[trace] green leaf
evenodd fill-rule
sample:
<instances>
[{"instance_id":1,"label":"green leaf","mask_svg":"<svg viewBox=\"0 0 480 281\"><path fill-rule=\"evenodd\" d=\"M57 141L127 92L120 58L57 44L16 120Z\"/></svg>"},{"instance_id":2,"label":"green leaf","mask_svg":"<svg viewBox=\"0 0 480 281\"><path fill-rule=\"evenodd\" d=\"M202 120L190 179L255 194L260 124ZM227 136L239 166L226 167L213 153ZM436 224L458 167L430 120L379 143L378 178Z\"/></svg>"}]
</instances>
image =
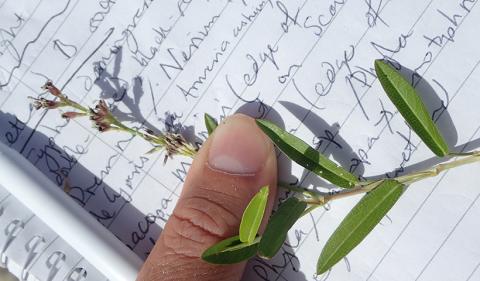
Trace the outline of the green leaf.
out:
<instances>
[{"instance_id":1,"label":"green leaf","mask_svg":"<svg viewBox=\"0 0 480 281\"><path fill-rule=\"evenodd\" d=\"M228 238L212 246L203 252L201 258L205 261L215 264L231 264L240 262L248 259L256 255L258 247L258 243L260 239L256 239L253 243L242 243L239 239L239 235L232 237Z\"/></svg>"},{"instance_id":2,"label":"green leaf","mask_svg":"<svg viewBox=\"0 0 480 281\"><path fill-rule=\"evenodd\" d=\"M379 222L384 216L393 206L402 194L404 189L404 185L394 180L389 179L382 182L374 189L365 195L348 214L328 240L319 258L317 265L317 274L322 274L328 270L340 260L344 257L364 239Z\"/></svg>"},{"instance_id":3,"label":"green leaf","mask_svg":"<svg viewBox=\"0 0 480 281\"><path fill-rule=\"evenodd\" d=\"M392 102L411 127L423 141L436 155L441 157L448 154L448 146L438 129L432 120L424 104L414 88L398 71L383 60L375 60L375 70L378 78L383 88Z\"/></svg>"},{"instance_id":4,"label":"green leaf","mask_svg":"<svg viewBox=\"0 0 480 281\"><path fill-rule=\"evenodd\" d=\"M330 160L314 149L302 140L292 134L289 133L267 120L257 119L256 121L258 125L263 131L274 142L276 146L286 154L289 158L305 168L326 179L337 186L348 188L353 187L358 181L356 177Z\"/></svg>"},{"instance_id":5,"label":"green leaf","mask_svg":"<svg viewBox=\"0 0 480 281\"><path fill-rule=\"evenodd\" d=\"M263 186L260 190L251 200L248 205L244 211L240 225L239 232L240 241L247 243L252 243L257 233L261 223L265 210L268 199L268 195L269 191L268 186Z\"/></svg>"},{"instance_id":6,"label":"green leaf","mask_svg":"<svg viewBox=\"0 0 480 281\"><path fill-rule=\"evenodd\" d=\"M260 256L264 258L272 258L276 254L283 244L287 236L289 230L302 214L306 208L307 203L299 200L295 197L291 197L281 204L277 210L270 219L260 242L258 251Z\"/></svg>"},{"instance_id":7,"label":"green leaf","mask_svg":"<svg viewBox=\"0 0 480 281\"><path fill-rule=\"evenodd\" d=\"M209 114L205 113L204 116L205 125L207 129L209 135L213 134L212 133L218 125L217 121L211 116Z\"/></svg>"}]
</instances>

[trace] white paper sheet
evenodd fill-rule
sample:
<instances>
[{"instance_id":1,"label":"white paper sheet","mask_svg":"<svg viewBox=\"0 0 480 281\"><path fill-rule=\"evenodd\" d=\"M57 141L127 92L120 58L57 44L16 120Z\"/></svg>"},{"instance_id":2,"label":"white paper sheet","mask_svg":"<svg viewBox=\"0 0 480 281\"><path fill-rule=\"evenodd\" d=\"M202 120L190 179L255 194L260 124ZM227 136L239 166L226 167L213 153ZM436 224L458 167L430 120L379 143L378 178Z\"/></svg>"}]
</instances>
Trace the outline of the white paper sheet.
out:
<instances>
[{"instance_id":1,"label":"white paper sheet","mask_svg":"<svg viewBox=\"0 0 480 281\"><path fill-rule=\"evenodd\" d=\"M182 0L174 1L128 1L106 0L94 1L0 0L0 139L19 151L61 186L66 177L71 187L71 196L144 259L169 216L179 195L190 160L178 156L163 165L164 154L144 155L150 146L144 141L121 133L97 133L88 120L63 121L56 109L46 112L32 110L27 97L44 95L40 87L48 77L69 96L87 106L93 106L96 100L103 99L116 106L115 114L133 126L145 125L160 130L178 130L200 142L206 138L203 112L220 119L235 112L245 112L255 117L269 118L293 132L359 176L369 177L428 167L436 162L432 154L409 129L382 91L372 69L374 59L386 58L399 62L405 74L420 91L451 149L457 151L477 149L480 145L480 116L478 31L480 12L475 0L442 0L420 1L407 0L255 1ZM249 264L244 280L480 280L480 248L478 164L472 164L411 186L381 224L345 259L324 276L315 276L315 266L322 247L337 225L359 198L350 198L333 203L328 211L320 209L299 221L290 232L288 242L272 261L253 259ZM280 154L280 178L311 187L328 186Z\"/></svg>"}]
</instances>

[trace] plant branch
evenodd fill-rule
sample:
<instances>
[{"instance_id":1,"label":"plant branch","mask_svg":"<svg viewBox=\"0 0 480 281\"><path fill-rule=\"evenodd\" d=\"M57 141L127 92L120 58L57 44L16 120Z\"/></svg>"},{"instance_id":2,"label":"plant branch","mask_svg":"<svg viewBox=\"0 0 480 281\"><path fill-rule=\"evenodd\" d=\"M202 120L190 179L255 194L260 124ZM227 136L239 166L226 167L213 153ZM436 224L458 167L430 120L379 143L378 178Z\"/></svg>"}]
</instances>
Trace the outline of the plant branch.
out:
<instances>
[{"instance_id":1,"label":"plant branch","mask_svg":"<svg viewBox=\"0 0 480 281\"><path fill-rule=\"evenodd\" d=\"M299 186L294 186L280 182L278 186L294 192L302 194L307 197L302 199L302 200L313 206L320 206L325 204L330 201L366 193L376 188L383 180L382 178L381 180L360 182L354 187L347 189L343 189L337 192L325 193L311 191ZM455 155L459 157L457 159L442 163L434 166L428 169L394 178L397 181L408 186L413 183L427 178L436 176L442 172L457 167L477 162L480 162L480 151L471 151L473 152L461 153L452 153L449 155ZM305 209L304 215L315 209L316 207Z\"/></svg>"},{"instance_id":2,"label":"plant branch","mask_svg":"<svg viewBox=\"0 0 480 281\"><path fill-rule=\"evenodd\" d=\"M444 171L464 165L474 163L480 161L480 151L471 151L473 152L457 154L459 158L454 160L436 165L429 169L413 173L408 175L402 176L395 178L396 180L400 182L408 185L423 179L436 176L440 173Z\"/></svg>"},{"instance_id":3,"label":"plant branch","mask_svg":"<svg viewBox=\"0 0 480 281\"><path fill-rule=\"evenodd\" d=\"M169 132L156 134L151 129L144 129L144 132L136 128L131 128L125 125L114 116L105 102L101 100L97 103L94 109L85 107L70 99L54 86L51 81L47 81L42 88L50 93L58 99L49 100L44 98L36 98L30 97L33 101L33 106L37 109L43 108L48 109L71 107L76 110L63 112L62 117L66 119L71 119L84 116L89 117L93 124L100 132L113 131L123 131L142 138L154 146L148 153L152 153L164 149L166 153L165 161L173 155L179 154L193 158L197 151L194 145L190 144L182 135Z\"/></svg>"}]
</instances>

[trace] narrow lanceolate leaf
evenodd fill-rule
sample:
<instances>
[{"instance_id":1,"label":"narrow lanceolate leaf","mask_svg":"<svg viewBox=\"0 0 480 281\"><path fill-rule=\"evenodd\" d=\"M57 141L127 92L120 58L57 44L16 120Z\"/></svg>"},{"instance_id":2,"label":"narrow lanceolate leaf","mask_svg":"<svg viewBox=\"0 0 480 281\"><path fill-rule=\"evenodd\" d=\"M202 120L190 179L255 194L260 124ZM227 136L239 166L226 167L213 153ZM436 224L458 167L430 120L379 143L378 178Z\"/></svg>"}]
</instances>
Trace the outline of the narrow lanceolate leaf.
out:
<instances>
[{"instance_id":1,"label":"narrow lanceolate leaf","mask_svg":"<svg viewBox=\"0 0 480 281\"><path fill-rule=\"evenodd\" d=\"M292 160L307 169L326 179L337 186L348 188L353 187L358 181L356 177L330 160L314 149L302 140L292 134L289 133L272 123L266 120L257 119L256 121L258 125L264 132L275 144L282 151Z\"/></svg>"},{"instance_id":2,"label":"narrow lanceolate leaf","mask_svg":"<svg viewBox=\"0 0 480 281\"><path fill-rule=\"evenodd\" d=\"M204 115L204 119L207 130L209 135L213 134L212 133L218 125L217 121L211 116L209 114L205 113Z\"/></svg>"},{"instance_id":3,"label":"narrow lanceolate leaf","mask_svg":"<svg viewBox=\"0 0 480 281\"><path fill-rule=\"evenodd\" d=\"M235 236L226 239L212 246L203 252L202 259L210 263L217 264L231 264L240 262L248 259L254 256L257 252L259 239L258 239L253 243L242 243L239 238L239 236Z\"/></svg>"},{"instance_id":4,"label":"narrow lanceolate leaf","mask_svg":"<svg viewBox=\"0 0 480 281\"><path fill-rule=\"evenodd\" d=\"M265 210L268 199L268 195L269 191L268 186L263 186L260 190L252 199L244 211L240 225L239 232L239 237L241 242L252 243L257 233L261 223Z\"/></svg>"},{"instance_id":5,"label":"narrow lanceolate leaf","mask_svg":"<svg viewBox=\"0 0 480 281\"><path fill-rule=\"evenodd\" d=\"M317 274L322 274L328 270L340 260L344 257L364 239L394 205L401 195L404 189L404 185L394 180L385 180L377 187L365 195L349 213L344 219L329 239L322 251L317 264Z\"/></svg>"},{"instance_id":6,"label":"narrow lanceolate leaf","mask_svg":"<svg viewBox=\"0 0 480 281\"><path fill-rule=\"evenodd\" d=\"M448 154L448 146L438 129L432 120L424 104L414 88L401 74L386 62L382 60L375 60L375 70L380 83L390 99L410 126L429 148L438 156L444 156Z\"/></svg>"},{"instance_id":7,"label":"narrow lanceolate leaf","mask_svg":"<svg viewBox=\"0 0 480 281\"><path fill-rule=\"evenodd\" d=\"M289 230L303 213L307 205L306 202L301 201L294 197L287 200L279 206L278 210L271 217L260 241L258 252L261 257L266 258L272 258L282 246L287 236Z\"/></svg>"}]
</instances>

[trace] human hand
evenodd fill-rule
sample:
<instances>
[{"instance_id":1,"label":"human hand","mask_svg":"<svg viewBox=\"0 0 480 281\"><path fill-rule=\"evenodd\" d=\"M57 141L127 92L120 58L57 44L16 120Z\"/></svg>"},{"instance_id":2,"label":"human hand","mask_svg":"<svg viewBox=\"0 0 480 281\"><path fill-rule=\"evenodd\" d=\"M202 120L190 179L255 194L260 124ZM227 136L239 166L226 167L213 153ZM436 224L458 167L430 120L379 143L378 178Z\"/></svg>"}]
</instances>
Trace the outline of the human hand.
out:
<instances>
[{"instance_id":1,"label":"human hand","mask_svg":"<svg viewBox=\"0 0 480 281\"><path fill-rule=\"evenodd\" d=\"M276 196L277 178L277 164L273 146L271 142L257 126L252 118L240 114L236 114L228 118L217 127L212 135L202 146L196 156L186 178L181 195L173 212L154 248L140 271L137 281L192 280L206 281L211 280L240 280L242 276L246 263L227 265L215 265L204 262L200 257L205 249L224 239L238 234L238 230L243 212L250 200L262 186L270 185L269 202L264 216L270 216L273 200Z\"/></svg>"}]
</instances>

